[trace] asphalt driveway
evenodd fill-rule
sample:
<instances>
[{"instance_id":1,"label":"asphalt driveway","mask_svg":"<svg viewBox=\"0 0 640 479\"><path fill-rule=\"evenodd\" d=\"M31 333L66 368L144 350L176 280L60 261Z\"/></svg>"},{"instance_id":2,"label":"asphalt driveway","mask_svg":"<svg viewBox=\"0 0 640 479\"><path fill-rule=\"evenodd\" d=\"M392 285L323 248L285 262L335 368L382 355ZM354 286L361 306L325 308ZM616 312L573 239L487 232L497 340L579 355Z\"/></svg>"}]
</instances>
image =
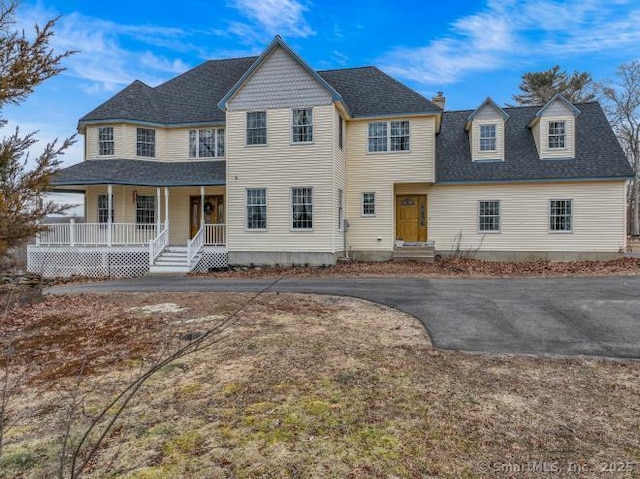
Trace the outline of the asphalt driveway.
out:
<instances>
[{"instance_id":1,"label":"asphalt driveway","mask_svg":"<svg viewBox=\"0 0 640 479\"><path fill-rule=\"evenodd\" d=\"M228 291L246 292L266 289L270 291L330 294L358 297L393 307L417 317L427 329L435 346L445 349L495 353L590 355L626 358L640 358L640 276L546 279L427 279L405 278L341 278L261 280L229 280L167 276L139 278L55 287L48 291L53 294L89 292Z\"/></svg>"}]
</instances>

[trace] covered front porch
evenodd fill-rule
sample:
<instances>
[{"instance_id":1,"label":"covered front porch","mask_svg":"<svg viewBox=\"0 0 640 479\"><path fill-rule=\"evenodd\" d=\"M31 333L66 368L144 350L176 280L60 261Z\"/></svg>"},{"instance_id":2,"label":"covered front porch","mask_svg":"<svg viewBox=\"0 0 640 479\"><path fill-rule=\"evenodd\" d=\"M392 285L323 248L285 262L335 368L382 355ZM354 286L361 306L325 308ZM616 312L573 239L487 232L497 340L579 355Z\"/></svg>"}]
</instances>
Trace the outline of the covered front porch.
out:
<instances>
[{"instance_id":1,"label":"covered front porch","mask_svg":"<svg viewBox=\"0 0 640 479\"><path fill-rule=\"evenodd\" d=\"M84 162L61 171L52 181L55 190L80 192L84 194L84 222L75 222L48 224L28 250L28 269L47 277L88 276L130 276L153 272L184 272L227 267L224 180L220 180L220 167L224 170L224 162L202 162L164 163L135 160L93 160ZM103 172L97 179L88 174L99 166ZM193 169L202 173L195 179ZM211 171L213 165L216 175L204 174ZM197 180L199 185L187 184Z\"/></svg>"}]
</instances>

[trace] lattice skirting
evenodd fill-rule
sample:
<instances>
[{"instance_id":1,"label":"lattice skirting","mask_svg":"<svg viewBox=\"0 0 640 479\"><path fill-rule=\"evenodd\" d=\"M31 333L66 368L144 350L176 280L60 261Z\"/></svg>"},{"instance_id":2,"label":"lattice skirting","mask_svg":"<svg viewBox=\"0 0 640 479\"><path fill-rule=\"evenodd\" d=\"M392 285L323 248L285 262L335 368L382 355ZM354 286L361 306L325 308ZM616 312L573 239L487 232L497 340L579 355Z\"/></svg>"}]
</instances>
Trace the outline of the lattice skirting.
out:
<instances>
[{"instance_id":1,"label":"lattice skirting","mask_svg":"<svg viewBox=\"0 0 640 479\"><path fill-rule=\"evenodd\" d=\"M42 274L45 278L78 276L95 277L122 277L142 275L149 271L149 250L146 246L136 247L131 246L110 248L106 247L58 247L29 245L27 255L27 271Z\"/></svg>"},{"instance_id":2,"label":"lattice skirting","mask_svg":"<svg viewBox=\"0 0 640 479\"><path fill-rule=\"evenodd\" d=\"M211 270L227 268L228 264L228 255L225 247L204 247L202 251L202 255L199 261L196 265L193 271L202 272L207 272Z\"/></svg>"}]
</instances>

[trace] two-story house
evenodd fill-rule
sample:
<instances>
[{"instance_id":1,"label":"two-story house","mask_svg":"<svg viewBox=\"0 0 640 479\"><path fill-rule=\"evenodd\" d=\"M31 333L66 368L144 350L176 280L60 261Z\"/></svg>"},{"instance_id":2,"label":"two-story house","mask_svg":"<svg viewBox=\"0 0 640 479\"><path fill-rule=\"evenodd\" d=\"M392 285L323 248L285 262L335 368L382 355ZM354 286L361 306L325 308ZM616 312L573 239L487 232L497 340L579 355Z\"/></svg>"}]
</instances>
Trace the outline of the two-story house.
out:
<instances>
[{"instance_id":1,"label":"two-story house","mask_svg":"<svg viewBox=\"0 0 640 479\"><path fill-rule=\"evenodd\" d=\"M49 275L130 275L150 271L188 270L252 264L333 264L341 255L364 260L384 260L426 247L446 255L457 249L473 250L477 256L497 259L613 257L626 247L625 184L632 172L598 103L572 105L559 95L542 107L501 108L489 98L473 111L446 111L442 94L429 100L374 67L314 71L277 36L259 57L209 61L153 89L138 80L82 118L77 129L85 137L85 161L62 170L51 182L56 190L84 192L86 224L53 225L29 250L29 269Z\"/></svg>"}]
</instances>

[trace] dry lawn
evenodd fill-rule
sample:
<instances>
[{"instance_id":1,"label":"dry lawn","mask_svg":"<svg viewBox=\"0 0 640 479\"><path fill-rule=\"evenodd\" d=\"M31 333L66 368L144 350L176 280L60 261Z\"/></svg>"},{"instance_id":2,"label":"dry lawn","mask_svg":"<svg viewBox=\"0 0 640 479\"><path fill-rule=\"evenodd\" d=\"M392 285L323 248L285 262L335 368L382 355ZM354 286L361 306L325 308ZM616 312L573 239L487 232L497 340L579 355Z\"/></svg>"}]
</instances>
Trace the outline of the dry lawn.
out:
<instances>
[{"instance_id":1,"label":"dry lawn","mask_svg":"<svg viewBox=\"0 0 640 479\"><path fill-rule=\"evenodd\" d=\"M191 273L195 276L222 278L265 278L285 276L290 277L390 277L404 276L438 278L485 278L489 277L504 278L599 276L608 275L640 275L640 258L624 258L606 261L588 261L556 262L543 260L516 262L494 262L468 258L452 258L450 259L438 259L432 264L413 261L361 262L341 263L334 266L324 267L295 266L291 267L248 267L204 273Z\"/></svg>"},{"instance_id":2,"label":"dry lawn","mask_svg":"<svg viewBox=\"0 0 640 479\"><path fill-rule=\"evenodd\" d=\"M86 477L176 478L559 477L639 477L640 457L640 362L582 358L564 359L484 356L434 350L419 323L405 314L361 300L304 295L268 293L249 303L222 341L163 367L141 390L112 431ZM9 371L24 374L10 404L9 425L0 462L0 478L54 478L65 420L75 390L81 405L73 412L72 442L111 398L165 351L186 344L179 336L208 330L253 297L249 294L195 293L191 294L133 294L50 297L43 304L12 311L0 325L0 336L11 342ZM534 462L559 469L558 473L512 472L518 468L534 468ZM617 461L627 470L611 474L600 472L601 465ZM569 462L582 467L582 474L568 474Z\"/></svg>"}]
</instances>

